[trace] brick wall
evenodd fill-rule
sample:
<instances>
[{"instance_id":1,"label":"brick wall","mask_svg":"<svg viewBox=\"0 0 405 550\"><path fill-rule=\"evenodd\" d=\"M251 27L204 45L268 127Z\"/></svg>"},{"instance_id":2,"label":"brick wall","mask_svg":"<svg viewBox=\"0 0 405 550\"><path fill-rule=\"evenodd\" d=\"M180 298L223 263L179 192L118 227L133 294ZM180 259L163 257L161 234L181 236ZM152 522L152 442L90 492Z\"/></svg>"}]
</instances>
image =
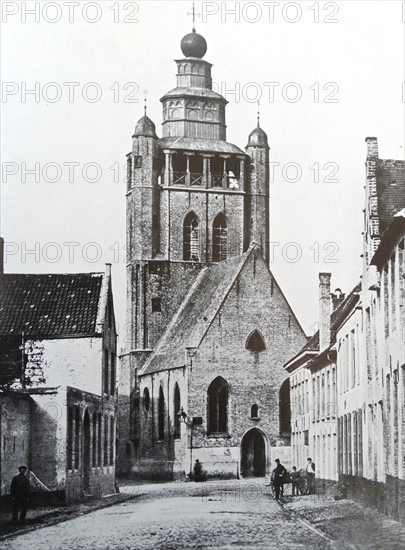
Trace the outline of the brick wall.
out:
<instances>
[{"instance_id":1,"label":"brick wall","mask_svg":"<svg viewBox=\"0 0 405 550\"><path fill-rule=\"evenodd\" d=\"M31 399L27 396L19 394L8 395L4 393L0 393L1 429L0 455L1 469L1 490L0 495L9 494L11 480L18 472L19 465L25 465L30 468L30 443L32 404Z\"/></svg>"}]
</instances>

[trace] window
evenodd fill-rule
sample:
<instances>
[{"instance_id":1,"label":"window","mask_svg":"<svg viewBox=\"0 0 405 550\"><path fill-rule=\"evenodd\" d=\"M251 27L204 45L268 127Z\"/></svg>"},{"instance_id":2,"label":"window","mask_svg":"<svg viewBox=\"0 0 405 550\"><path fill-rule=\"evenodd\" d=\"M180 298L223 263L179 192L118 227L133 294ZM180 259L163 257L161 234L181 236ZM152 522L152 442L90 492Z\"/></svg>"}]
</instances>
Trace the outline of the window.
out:
<instances>
[{"instance_id":1,"label":"window","mask_svg":"<svg viewBox=\"0 0 405 550\"><path fill-rule=\"evenodd\" d=\"M258 352L264 351L266 348L263 337L262 336L258 330L254 330L250 335L247 340L246 344L246 348L251 351Z\"/></svg>"},{"instance_id":2,"label":"window","mask_svg":"<svg viewBox=\"0 0 405 550\"><path fill-rule=\"evenodd\" d=\"M258 417L258 406L257 404L253 404L251 407L251 418L253 419L257 419Z\"/></svg>"},{"instance_id":3,"label":"window","mask_svg":"<svg viewBox=\"0 0 405 550\"><path fill-rule=\"evenodd\" d=\"M108 418L106 415L104 418L104 438L103 461L103 465L106 466L108 465Z\"/></svg>"},{"instance_id":4,"label":"window","mask_svg":"<svg viewBox=\"0 0 405 550\"><path fill-rule=\"evenodd\" d=\"M95 467L97 466L97 414L93 412L92 425L92 466Z\"/></svg>"},{"instance_id":5,"label":"window","mask_svg":"<svg viewBox=\"0 0 405 550\"><path fill-rule=\"evenodd\" d=\"M208 391L208 433L224 433L228 431L228 412L229 390L227 382L222 378L218 376L210 385Z\"/></svg>"},{"instance_id":6,"label":"window","mask_svg":"<svg viewBox=\"0 0 405 550\"><path fill-rule=\"evenodd\" d=\"M113 418L110 418L110 446L109 461L110 465L113 465L114 461L114 422Z\"/></svg>"},{"instance_id":7,"label":"window","mask_svg":"<svg viewBox=\"0 0 405 550\"><path fill-rule=\"evenodd\" d=\"M290 381L288 377L281 386L279 394L279 404L280 426L280 437L291 437L291 418L290 395Z\"/></svg>"},{"instance_id":8,"label":"window","mask_svg":"<svg viewBox=\"0 0 405 550\"><path fill-rule=\"evenodd\" d=\"M98 413L98 440L97 459L97 463L99 467L102 465L102 418L101 413Z\"/></svg>"},{"instance_id":9,"label":"window","mask_svg":"<svg viewBox=\"0 0 405 550\"><path fill-rule=\"evenodd\" d=\"M165 404L163 390L161 386L159 390L158 411L158 438L159 440L163 440L165 436L165 431L164 427L165 421Z\"/></svg>"},{"instance_id":10,"label":"window","mask_svg":"<svg viewBox=\"0 0 405 550\"><path fill-rule=\"evenodd\" d=\"M142 157L139 155L134 155L133 158L133 164L134 168L141 168L142 166Z\"/></svg>"},{"instance_id":11,"label":"window","mask_svg":"<svg viewBox=\"0 0 405 550\"><path fill-rule=\"evenodd\" d=\"M156 298L152 298L152 312L161 312L161 299L158 297L154 297Z\"/></svg>"},{"instance_id":12,"label":"window","mask_svg":"<svg viewBox=\"0 0 405 550\"><path fill-rule=\"evenodd\" d=\"M116 358L114 353L112 351L110 356L111 362L111 372L110 389L111 395L114 395L115 393L115 375L116 377L115 368Z\"/></svg>"},{"instance_id":13,"label":"window","mask_svg":"<svg viewBox=\"0 0 405 550\"><path fill-rule=\"evenodd\" d=\"M76 470L79 469L79 465L80 449L79 447L80 443L80 411L79 407L75 407L75 424L74 428L75 436L75 440L74 447L75 445L74 454L74 467Z\"/></svg>"},{"instance_id":14,"label":"window","mask_svg":"<svg viewBox=\"0 0 405 550\"><path fill-rule=\"evenodd\" d=\"M186 217L184 221L183 230L183 260L188 261L200 261L199 240L199 236L198 219L194 212L190 212Z\"/></svg>"},{"instance_id":15,"label":"window","mask_svg":"<svg viewBox=\"0 0 405 550\"><path fill-rule=\"evenodd\" d=\"M213 249L212 256L213 262L218 262L223 261L227 259L228 249L227 224L225 216L221 212L215 219L213 225Z\"/></svg>"},{"instance_id":16,"label":"window","mask_svg":"<svg viewBox=\"0 0 405 550\"><path fill-rule=\"evenodd\" d=\"M309 430L304 430L304 445L308 446L309 444Z\"/></svg>"},{"instance_id":17,"label":"window","mask_svg":"<svg viewBox=\"0 0 405 550\"><path fill-rule=\"evenodd\" d=\"M73 411L72 407L68 407L68 418L67 423L68 421L67 430L67 468L71 471L73 464L72 456L73 458ZM5 442L5 435L4 437L4 444Z\"/></svg>"},{"instance_id":18,"label":"window","mask_svg":"<svg viewBox=\"0 0 405 550\"><path fill-rule=\"evenodd\" d=\"M181 400L179 387L177 383L176 383L174 391L174 438L179 440L181 432L180 425L180 419L179 415L181 408Z\"/></svg>"},{"instance_id":19,"label":"window","mask_svg":"<svg viewBox=\"0 0 405 550\"><path fill-rule=\"evenodd\" d=\"M104 394L108 394L109 392L109 351L105 349L104 352Z\"/></svg>"},{"instance_id":20,"label":"window","mask_svg":"<svg viewBox=\"0 0 405 550\"><path fill-rule=\"evenodd\" d=\"M145 388L143 394L143 403L144 409L147 413L149 411L150 405L150 397L148 388Z\"/></svg>"}]
</instances>

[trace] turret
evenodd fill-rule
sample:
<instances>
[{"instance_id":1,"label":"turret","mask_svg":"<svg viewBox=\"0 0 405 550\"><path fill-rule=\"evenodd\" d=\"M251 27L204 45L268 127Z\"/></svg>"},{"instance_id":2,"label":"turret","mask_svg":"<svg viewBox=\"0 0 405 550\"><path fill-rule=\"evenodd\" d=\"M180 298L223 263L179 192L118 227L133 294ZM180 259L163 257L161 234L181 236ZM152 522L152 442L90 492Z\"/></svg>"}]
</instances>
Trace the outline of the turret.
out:
<instances>
[{"instance_id":1,"label":"turret","mask_svg":"<svg viewBox=\"0 0 405 550\"><path fill-rule=\"evenodd\" d=\"M129 259L148 259L154 257L159 249L159 190L158 181L159 177L158 158L158 138L156 134L155 125L146 114L137 122L132 139L132 150L127 156L128 183L127 196L127 213L128 219L127 246Z\"/></svg>"},{"instance_id":2,"label":"turret","mask_svg":"<svg viewBox=\"0 0 405 550\"><path fill-rule=\"evenodd\" d=\"M263 257L269 266L269 148L267 135L261 127L258 120L257 127L250 133L247 146L246 151L251 158L250 187L250 243L254 242L259 245Z\"/></svg>"}]
</instances>

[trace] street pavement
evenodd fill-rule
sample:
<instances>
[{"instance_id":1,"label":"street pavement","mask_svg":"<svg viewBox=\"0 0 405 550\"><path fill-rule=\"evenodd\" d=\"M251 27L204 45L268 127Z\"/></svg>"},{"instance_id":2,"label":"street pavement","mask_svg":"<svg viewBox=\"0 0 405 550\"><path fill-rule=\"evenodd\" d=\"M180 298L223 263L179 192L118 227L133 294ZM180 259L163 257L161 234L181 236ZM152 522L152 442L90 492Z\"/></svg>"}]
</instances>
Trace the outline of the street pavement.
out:
<instances>
[{"instance_id":1,"label":"street pavement","mask_svg":"<svg viewBox=\"0 0 405 550\"><path fill-rule=\"evenodd\" d=\"M268 549L396 549L404 547L404 532L398 524L372 511L364 509L349 501L336 502L332 499L314 496L296 497L286 496L281 504L275 502L264 479L199 483L174 483L143 485L126 484L121 490L137 497L133 500L100 510L54 525L42 528L4 541L2 547L8 550L88 550L130 550L163 549L167 550L190 549L243 549L247 548Z\"/></svg>"}]
</instances>

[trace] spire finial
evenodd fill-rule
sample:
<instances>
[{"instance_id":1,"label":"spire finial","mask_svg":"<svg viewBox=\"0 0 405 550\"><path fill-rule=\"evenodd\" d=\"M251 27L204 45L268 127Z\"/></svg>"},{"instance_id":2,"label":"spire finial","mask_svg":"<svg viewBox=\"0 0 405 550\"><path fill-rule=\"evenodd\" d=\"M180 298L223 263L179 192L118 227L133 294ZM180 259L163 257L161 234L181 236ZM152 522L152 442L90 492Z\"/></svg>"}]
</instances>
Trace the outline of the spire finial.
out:
<instances>
[{"instance_id":1,"label":"spire finial","mask_svg":"<svg viewBox=\"0 0 405 550\"><path fill-rule=\"evenodd\" d=\"M193 1L192 8L192 12L188 12L188 16L192 16L193 25L192 32L195 33L196 31L195 26L196 18L201 16L201 14L195 12L195 4Z\"/></svg>"},{"instance_id":2,"label":"spire finial","mask_svg":"<svg viewBox=\"0 0 405 550\"><path fill-rule=\"evenodd\" d=\"M260 100L258 100L257 103L258 108L257 115L257 126L260 127Z\"/></svg>"},{"instance_id":3,"label":"spire finial","mask_svg":"<svg viewBox=\"0 0 405 550\"><path fill-rule=\"evenodd\" d=\"M148 91L146 88L144 91L143 89L144 99L144 116L148 115L147 114L147 97Z\"/></svg>"}]
</instances>

